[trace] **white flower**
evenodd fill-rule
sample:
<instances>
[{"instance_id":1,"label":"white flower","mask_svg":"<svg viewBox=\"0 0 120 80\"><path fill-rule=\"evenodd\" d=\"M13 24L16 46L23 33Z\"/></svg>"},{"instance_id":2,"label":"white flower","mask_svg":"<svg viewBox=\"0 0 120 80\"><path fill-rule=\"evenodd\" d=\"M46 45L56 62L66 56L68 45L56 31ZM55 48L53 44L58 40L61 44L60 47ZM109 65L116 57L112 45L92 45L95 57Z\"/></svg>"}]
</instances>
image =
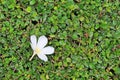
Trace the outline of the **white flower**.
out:
<instances>
[{"instance_id":1,"label":"white flower","mask_svg":"<svg viewBox=\"0 0 120 80\"><path fill-rule=\"evenodd\" d=\"M44 61L48 61L48 59L46 55L53 54L54 52L54 48L50 46L45 47L48 42L48 39L44 36L39 37L38 42L36 36L34 35L33 34L30 38L31 42L31 46L33 50L33 54L31 58L29 60L31 61L33 57L37 54L40 59Z\"/></svg>"}]
</instances>

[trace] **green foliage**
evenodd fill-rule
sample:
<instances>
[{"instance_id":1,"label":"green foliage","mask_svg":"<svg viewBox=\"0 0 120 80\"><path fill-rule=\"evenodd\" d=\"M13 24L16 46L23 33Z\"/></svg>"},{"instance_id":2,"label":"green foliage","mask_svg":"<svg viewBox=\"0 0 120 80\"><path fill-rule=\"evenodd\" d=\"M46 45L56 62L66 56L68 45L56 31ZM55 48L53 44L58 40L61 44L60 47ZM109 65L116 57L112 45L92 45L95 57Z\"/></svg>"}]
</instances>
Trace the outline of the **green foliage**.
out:
<instances>
[{"instance_id":1,"label":"green foliage","mask_svg":"<svg viewBox=\"0 0 120 80\"><path fill-rule=\"evenodd\" d=\"M0 80L109 80L111 79L116 80L120 80L120 22L120 4L119 0L0 0ZM55 48L55 54L49 56L49 61L45 62L41 61L36 55L33 60L28 61L32 54L32 50L30 44L30 38L29 40L31 34L35 34L38 37L42 35L46 35L49 40L49 44Z\"/></svg>"}]
</instances>

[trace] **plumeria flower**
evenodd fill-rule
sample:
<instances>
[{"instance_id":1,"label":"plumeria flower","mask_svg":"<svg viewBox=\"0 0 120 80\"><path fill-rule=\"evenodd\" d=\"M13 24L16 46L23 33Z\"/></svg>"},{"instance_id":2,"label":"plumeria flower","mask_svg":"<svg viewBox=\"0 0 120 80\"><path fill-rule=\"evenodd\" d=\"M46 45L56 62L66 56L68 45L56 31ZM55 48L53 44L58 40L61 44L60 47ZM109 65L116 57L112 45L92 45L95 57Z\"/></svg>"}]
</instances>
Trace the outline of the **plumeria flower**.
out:
<instances>
[{"instance_id":1,"label":"plumeria flower","mask_svg":"<svg viewBox=\"0 0 120 80\"><path fill-rule=\"evenodd\" d=\"M48 61L48 59L46 55L53 54L54 52L54 48L50 46L45 47L48 42L48 39L44 36L39 37L38 42L36 36L34 35L33 34L30 38L31 42L31 46L33 50L33 54L31 58L29 60L31 61L34 56L37 55L38 55L39 58L44 61Z\"/></svg>"}]
</instances>

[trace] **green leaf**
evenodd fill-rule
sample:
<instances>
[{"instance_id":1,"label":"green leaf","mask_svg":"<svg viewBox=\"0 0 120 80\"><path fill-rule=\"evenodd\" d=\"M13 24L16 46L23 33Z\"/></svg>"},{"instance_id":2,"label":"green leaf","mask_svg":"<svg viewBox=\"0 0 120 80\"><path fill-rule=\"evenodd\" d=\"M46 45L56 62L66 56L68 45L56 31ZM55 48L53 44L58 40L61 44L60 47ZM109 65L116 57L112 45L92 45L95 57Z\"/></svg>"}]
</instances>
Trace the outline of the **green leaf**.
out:
<instances>
[{"instance_id":1,"label":"green leaf","mask_svg":"<svg viewBox=\"0 0 120 80\"><path fill-rule=\"evenodd\" d=\"M36 0L31 0L30 3L30 5L34 5L36 2Z\"/></svg>"},{"instance_id":2,"label":"green leaf","mask_svg":"<svg viewBox=\"0 0 120 80\"><path fill-rule=\"evenodd\" d=\"M84 21L84 17L82 16L78 19L80 19L80 21Z\"/></svg>"},{"instance_id":3,"label":"green leaf","mask_svg":"<svg viewBox=\"0 0 120 80\"><path fill-rule=\"evenodd\" d=\"M27 12L31 12L31 10L32 10L30 6L29 5L26 9Z\"/></svg>"}]
</instances>

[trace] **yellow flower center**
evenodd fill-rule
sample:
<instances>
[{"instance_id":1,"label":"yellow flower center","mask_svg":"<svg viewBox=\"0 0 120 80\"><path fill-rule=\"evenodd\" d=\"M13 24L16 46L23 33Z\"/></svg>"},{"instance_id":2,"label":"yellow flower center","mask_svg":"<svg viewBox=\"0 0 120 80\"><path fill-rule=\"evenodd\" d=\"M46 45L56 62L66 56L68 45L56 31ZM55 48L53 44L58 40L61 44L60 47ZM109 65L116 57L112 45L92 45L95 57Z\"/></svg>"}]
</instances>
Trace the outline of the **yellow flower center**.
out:
<instances>
[{"instance_id":1,"label":"yellow flower center","mask_svg":"<svg viewBox=\"0 0 120 80\"><path fill-rule=\"evenodd\" d=\"M38 54L39 54L41 50L37 47L36 46L35 53Z\"/></svg>"}]
</instances>

